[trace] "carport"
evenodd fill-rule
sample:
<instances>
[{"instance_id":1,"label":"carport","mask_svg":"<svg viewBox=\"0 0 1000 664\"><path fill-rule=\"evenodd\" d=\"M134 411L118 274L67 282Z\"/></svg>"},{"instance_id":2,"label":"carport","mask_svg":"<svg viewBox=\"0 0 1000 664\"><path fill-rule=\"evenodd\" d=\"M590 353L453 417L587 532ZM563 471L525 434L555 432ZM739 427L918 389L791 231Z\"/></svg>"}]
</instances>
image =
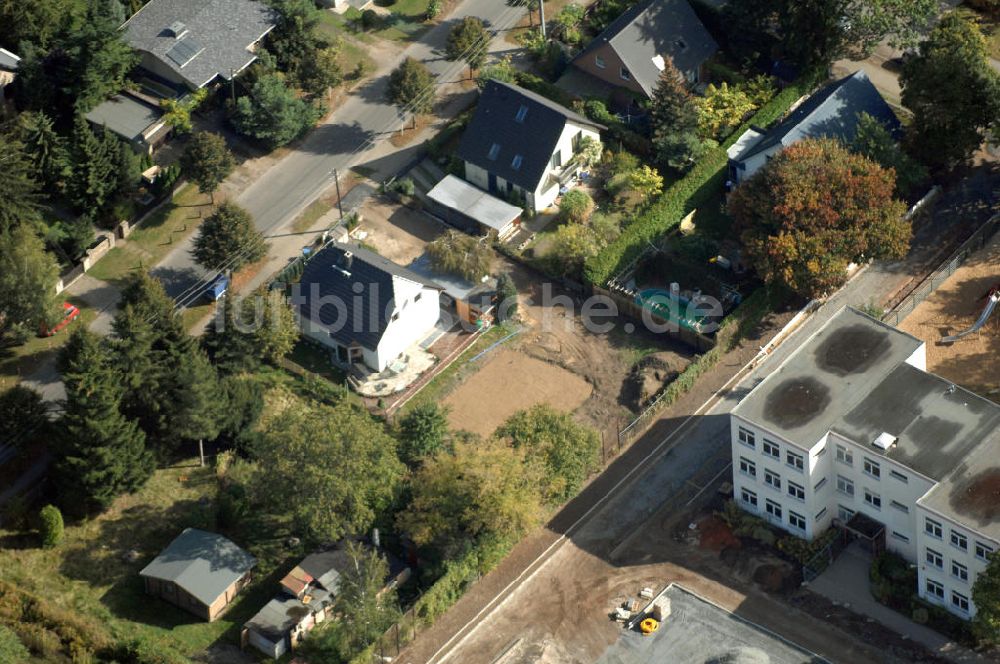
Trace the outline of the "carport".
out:
<instances>
[{"instance_id":1,"label":"carport","mask_svg":"<svg viewBox=\"0 0 1000 664\"><path fill-rule=\"evenodd\" d=\"M431 211L448 223L468 233L483 234L495 231L501 240L505 239L515 232L520 222L521 209L489 194L453 175L448 175L427 193Z\"/></svg>"}]
</instances>

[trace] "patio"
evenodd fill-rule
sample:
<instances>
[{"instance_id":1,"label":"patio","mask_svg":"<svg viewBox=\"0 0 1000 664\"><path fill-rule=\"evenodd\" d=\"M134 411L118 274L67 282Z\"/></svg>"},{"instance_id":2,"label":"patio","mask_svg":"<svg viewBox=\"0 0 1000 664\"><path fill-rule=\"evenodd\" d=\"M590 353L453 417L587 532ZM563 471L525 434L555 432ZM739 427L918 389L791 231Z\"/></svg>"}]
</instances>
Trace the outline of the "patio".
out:
<instances>
[{"instance_id":1,"label":"patio","mask_svg":"<svg viewBox=\"0 0 1000 664\"><path fill-rule=\"evenodd\" d=\"M422 341L408 349L402 357L393 362L381 372L374 372L360 364L354 364L349 379L350 383L359 394L365 397L376 398L389 396L403 391L412 384L425 372L436 364L438 358L422 348Z\"/></svg>"}]
</instances>

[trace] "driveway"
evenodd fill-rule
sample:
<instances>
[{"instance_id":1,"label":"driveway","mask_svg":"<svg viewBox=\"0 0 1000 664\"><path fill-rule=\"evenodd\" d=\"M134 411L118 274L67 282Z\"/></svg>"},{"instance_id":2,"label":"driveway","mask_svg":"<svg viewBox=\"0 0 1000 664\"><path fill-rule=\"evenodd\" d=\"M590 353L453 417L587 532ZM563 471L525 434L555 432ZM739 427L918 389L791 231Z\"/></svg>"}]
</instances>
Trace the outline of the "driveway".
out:
<instances>
[{"instance_id":1,"label":"driveway","mask_svg":"<svg viewBox=\"0 0 1000 664\"><path fill-rule=\"evenodd\" d=\"M447 19L430 30L395 59L382 63L375 75L347 98L335 112L294 147L292 152L259 178L237 197L236 201L251 213L259 230L268 235L279 231L333 183L332 171L337 168L342 174L355 165L363 164L374 171L376 177L385 177L403 167L419 151L419 141L402 148L396 148L386 140L403 126L404 120L395 106L386 102L385 95L389 74L406 56L424 61L437 78L438 86L459 84L467 75L468 68L463 62L448 62L443 55L448 34L454 23L467 16L478 16L502 33L517 25L524 13L523 7L512 7L499 0L463 0ZM206 273L191 260L190 248L193 238L189 238L164 258L152 272L159 277L169 276L168 292L176 298ZM501 48L502 37L497 37L490 50Z\"/></svg>"}]
</instances>

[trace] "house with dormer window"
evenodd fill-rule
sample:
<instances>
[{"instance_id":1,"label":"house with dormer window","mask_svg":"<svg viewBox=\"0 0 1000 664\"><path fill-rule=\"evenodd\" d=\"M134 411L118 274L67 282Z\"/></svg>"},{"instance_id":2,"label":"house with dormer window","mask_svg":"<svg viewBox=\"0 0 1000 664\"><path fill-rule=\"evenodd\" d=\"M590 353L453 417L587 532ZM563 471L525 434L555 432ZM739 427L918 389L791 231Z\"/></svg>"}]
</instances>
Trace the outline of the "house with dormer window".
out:
<instances>
[{"instance_id":1,"label":"house with dormer window","mask_svg":"<svg viewBox=\"0 0 1000 664\"><path fill-rule=\"evenodd\" d=\"M268 4L255 0L151 0L123 24L125 40L141 55L141 67L158 83L181 89L198 90L221 80L229 81L256 60L257 45L277 24L277 14Z\"/></svg>"},{"instance_id":2,"label":"house with dormer window","mask_svg":"<svg viewBox=\"0 0 1000 664\"><path fill-rule=\"evenodd\" d=\"M476 111L460 142L456 155L465 163L465 179L472 184L500 198L523 201L526 206L541 211L553 205L561 189L573 181L583 168L577 157L581 142L586 136L599 142L602 126L538 94L508 83L490 80L482 90Z\"/></svg>"},{"instance_id":3,"label":"house with dormer window","mask_svg":"<svg viewBox=\"0 0 1000 664\"><path fill-rule=\"evenodd\" d=\"M687 0L648 0L634 5L624 12L572 59L571 65L612 88L620 89L641 97L652 98L667 58L672 59L673 63L689 83L694 84L703 79L704 65L718 49L717 44L701 22Z\"/></svg>"}]
</instances>

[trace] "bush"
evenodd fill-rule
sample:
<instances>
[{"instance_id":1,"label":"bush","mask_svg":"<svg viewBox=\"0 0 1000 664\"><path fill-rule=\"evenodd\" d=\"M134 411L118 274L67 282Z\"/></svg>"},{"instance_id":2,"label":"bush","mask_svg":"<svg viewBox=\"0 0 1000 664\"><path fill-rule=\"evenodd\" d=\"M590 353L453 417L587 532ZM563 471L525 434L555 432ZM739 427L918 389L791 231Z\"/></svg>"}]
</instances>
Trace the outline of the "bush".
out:
<instances>
[{"instance_id":1,"label":"bush","mask_svg":"<svg viewBox=\"0 0 1000 664\"><path fill-rule=\"evenodd\" d=\"M442 7L442 0L429 0L425 14L425 20L433 20L441 13Z\"/></svg>"},{"instance_id":2,"label":"bush","mask_svg":"<svg viewBox=\"0 0 1000 664\"><path fill-rule=\"evenodd\" d=\"M392 182L389 188L392 191L407 196L414 196L416 189L414 181L408 177L402 178Z\"/></svg>"},{"instance_id":3,"label":"bush","mask_svg":"<svg viewBox=\"0 0 1000 664\"><path fill-rule=\"evenodd\" d=\"M545 97L567 108L572 106L573 98L569 93L536 75L523 72L518 73L518 84L522 87Z\"/></svg>"},{"instance_id":4,"label":"bush","mask_svg":"<svg viewBox=\"0 0 1000 664\"><path fill-rule=\"evenodd\" d=\"M600 253L588 260L584 270L585 279L593 285L602 285L643 253L650 244L658 240L668 231L677 225L684 216L694 210L714 203L721 192L725 179L728 160L726 149L751 125L764 127L783 116L787 110L807 89L804 84L797 84L785 89L755 114L750 120L735 131L729 139L719 147L709 151L683 178L672 185L642 214L629 224L619 238L602 249Z\"/></svg>"},{"instance_id":5,"label":"bush","mask_svg":"<svg viewBox=\"0 0 1000 664\"><path fill-rule=\"evenodd\" d=\"M600 100L592 99L583 103L583 112L590 120L609 127L616 126L620 124L618 117L610 112L604 102Z\"/></svg>"},{"instance_id":6,"label":"bush","mask_svg":"<svg viewBox=\"0 0 1000 664\"><path fill-rule=\"evenodd\" d=\"M360 22L363 30L369 30L373 29L379 25L380 21L379 15L373 9L366 9L361 13Z\"/></svg>"},{"instance_id":7,"label":"bush","mask_svg":"<svg viewBox=\"0 0 1000 664\"><path fill-rule=\"evenodd\" d=\"M42 543L43 548L53 548L59 544L63 539L64 535L64 524L62 514L58 508L50 504L43 507L39 513L39 526Z\"/></svg>"},{"instance_id":8,"label":"bush","mask_svg":"<svg viewBox=\"0 0 1000 664\"><path fill-rule=\"evenodd\" d=\"M584 191L579 189L573 189L562 196L559 205L559 213L562 220L568 223L581 223L587 220L593 211L594 207L594 202L590 195Z\"/></svg>"},{"instance_id":9,"label":"bush","mask_svg":"<svg viewBox=\"0 0 1000 664\"><path fill-rule=\"evenodd\" d=\"M1000 0L967 0L968 5L975 10L995 16L1000 15Z\"/></svg>"}]
</instances>

